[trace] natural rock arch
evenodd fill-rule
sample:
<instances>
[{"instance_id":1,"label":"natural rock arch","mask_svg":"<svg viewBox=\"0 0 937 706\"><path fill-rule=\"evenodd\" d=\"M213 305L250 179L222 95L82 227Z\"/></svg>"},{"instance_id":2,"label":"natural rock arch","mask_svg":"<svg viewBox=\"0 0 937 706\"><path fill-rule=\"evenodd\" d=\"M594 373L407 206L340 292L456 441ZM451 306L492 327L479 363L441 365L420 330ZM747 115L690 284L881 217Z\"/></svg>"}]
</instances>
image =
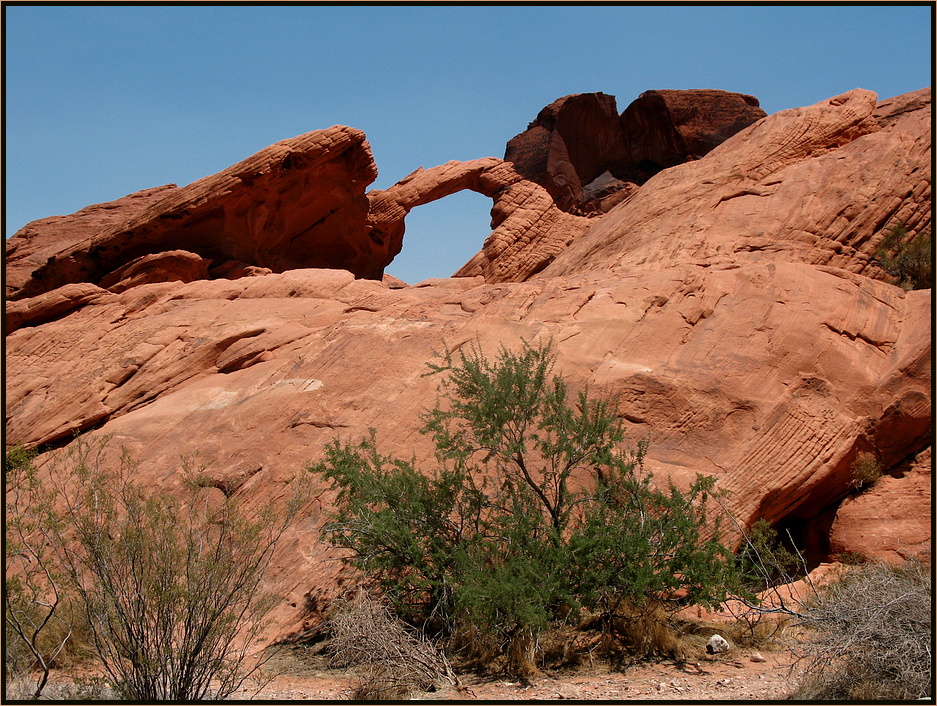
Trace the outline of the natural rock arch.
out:
<instances>
[{"instance_id":1,"label":"natural rock arch","mask_svg":"<svg viewBox=\"0 0 937 706\"><path fill-rule=\"evenodd\" d=\"M372 190L367 194L370 204L368 223L369 238L393 255L399 253L402 246L406 215L414 208L466 189L482 194L493 199L491 232L478 253L453 276L484 276L488 282L523 281L540 271L589 226L590 219L565 213L559 209L546 189L518 174L510 162L490 157L463 162L453 161L428 169L419 168L387 190Z\"/></svg>"}]
</instances>

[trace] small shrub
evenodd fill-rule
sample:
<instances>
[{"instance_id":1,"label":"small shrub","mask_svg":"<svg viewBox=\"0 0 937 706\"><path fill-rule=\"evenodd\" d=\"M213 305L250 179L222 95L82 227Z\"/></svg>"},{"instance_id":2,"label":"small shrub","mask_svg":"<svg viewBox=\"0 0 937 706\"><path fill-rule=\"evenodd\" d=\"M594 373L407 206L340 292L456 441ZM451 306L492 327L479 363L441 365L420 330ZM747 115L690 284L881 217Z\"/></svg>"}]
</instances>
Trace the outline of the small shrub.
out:
<instances>
[{"instance_id":1,"label":"small shrub","mask_svg":"<svg viewBox=\"0 0 937 706\"><path fill-rule=\"evenodd\" d=\"M66 577L60 567L53 544L55 523L49 522L49 507L54 501L55 494L40 481L33 461L36 455L34 451L15 446L6 448L4 463L5 478L4 549L5 558L4 595L4 620L5 624L4 659L6 681L18 690L35 675L31 698L40 698L49 678L50 670L64 652L72 637L72 627L64 615L69 598Z\"/></svg>"},{"instance_id":2,"label":"small shrub","mask_svg":"<svg viewBox=\"0 0 937 706\"><path fill-rule=\"evenodd\" d=\"M760 593L795 579L799 568L799 559L781 543L777 530L763 518L759 518L744 535L743 541L736 558L736 564L743 587L753 593Z\"/></svg>"},{"instance_id":3,"label":"small shrub","mask_svg":"<svg viewBox=\"0 0 937 706\"><path fill-rule=\"evenodd\" d=\"M363 675L351 698L358 700L407 699L415 691L431 691L444 684L457 685L457 680L445 656L431 643L418 637L390 612L386 605L362 590L350 601L341 606L330 622L332 666L357 668Z\"/></svg>"},{"instance_id":4,"label":"small shrub","mask_svg":"<svg viewBox=\"0 0 937 706\"><path fill-rule=\"evenodd\" d=\"M48 699L56 702L73 701L121 701L121 695L106 679L99 676L80 677L69 683L61 683L51 685L48 692Z\"/></svg>"},{"instance_id":5,"label":"small shrub","mask_svg":"<svg viewBox=\"0 0 937 706\"><path fill-rule=\"evenodd\" d=\"M764 518L759 518L748 530L742 532L742 542L736 556L736 569L739 582L735 588L737 593L726 607L735 619L735 624L726 627L735 643L747 647L765 646L783 633L789 612L783 608L784 600L778 601L781 586L802 577L807 573L802 559L780 542L777 530Z\"/></svg>"},{"instance_id":6,"label":"small shrub","mask_svg":"<svg viewBox=\"0 0 937 706\"><path fill-rule=\"evenodd\" d=\"M832 560L841 564L851 566L855 566L863 564L867 562L868 558L859 552L851 551L846 552L838 553L831 556Z\"/></svg>"},{"instance_id":7,"label":"small shrub","mask_svg":"<svg viewBox=\"0 0 937 706\"><path fill-rule=\"evenodd\" d=\"M809 639L800 646L801 658L805 663L803 681L791 697L806 700L870 700L891 699L904 700L929 698L932 693L932 588L929 568L915 560L900 566L871 563L850 567L837 579L818 589L815 596L807 602L804 623L813 630Z\"/></svg>"},{"instance_id":8,"label":"small shrub","mask_svg":"<svg viewBox=\"0 0 937 706\"><path fill-rule=\"evenodd\" d=\"M29 449L20 445L6 446L4 461L4 471L7 483L15 482L15 478L11 478L10 474L24 471L30 467L37 454L36 449Z\"/></svg>"},{"instance_id":9,"label":"small shrub","mask_svg":"<svg viewBox=\"0 0 937 706\"><path fill-rule=\"evenodd\" d=\"M619 611L614 622L614 633L631 654L643 658L670 658L679 660L684 659L688 648L670 623L669 615L659 607L647 609L637 610L632 609Z\"/></svg>"},{"instance_id":10,"label":"small shrub","mask_svg":"<svg viewBox=\"0 0 937 706\"><path fill-rule=\"evenodd\" d=\"M881 464L877 459L874 454L867 452L860 452L851 466L850 486L855 489L860 490L872 485L882 476L883 470Z\"/></svg>"},{"instance_id":11,"label":"small shrub","mask_svg":"<svg viewBox=\"0 0 937 706\"><path fill-rule=\"evenodd\" d=\"M736 616L736 621L725 625L721 627L722 634L733 643L744 648L769 648L779 642L787 641L789 633L789 627L791 620L789 616L767 614L767 613L748 612L741 616Z\"/></svg>"},{"instance_id":12,"label":"small shrub","mask_svg":"<svg viewBox=\"0 0 937 706\"><path fill-rule=\"evenodd\" d=\"M45 584L38 589L54 596L59 586L67 586L79 603L96 656L100 659L108 681L124 699L149 701L223 698L237 690L264 663L250 652L275 598L262 590L262 576L303 495L278 515L270 511L252 521L232 497L214 505L194 493L185 504L165 494L148 492L133 480L136 465L124 452L116 464L106 462L107 437L80 437L49 460L40 483L35 472L27 476L36 492L15 507L14 521L42 539ZM62 598L56 599L56 617L62 618Z\"/></svg>"},{"instance_id":13,"label":"small shrub","mask_svg":"<svg viewBox=\"0 0 937 706\"><path fill-rule=\"evenodd\" d=\"M904 224L898 223L891 227L877 246L875 255L879 265L883 270L896 279L896 284L906 289L925 289L933 287L933 265L931 235L928 228L910 238Z\"/></svg>"}]
</instances>

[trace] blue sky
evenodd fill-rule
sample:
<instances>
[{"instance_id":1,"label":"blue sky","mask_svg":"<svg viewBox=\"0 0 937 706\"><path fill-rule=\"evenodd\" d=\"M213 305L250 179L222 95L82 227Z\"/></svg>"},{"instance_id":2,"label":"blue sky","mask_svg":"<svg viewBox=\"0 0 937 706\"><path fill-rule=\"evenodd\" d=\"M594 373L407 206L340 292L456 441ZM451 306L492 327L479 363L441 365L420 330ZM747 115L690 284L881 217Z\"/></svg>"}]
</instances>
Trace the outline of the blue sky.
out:
<instances>
[{"instance_id":1,"label":"blue sky","mask_svg":"<svg viewBox=\"0 0 937 706\"><path fill-rule=\"evenodd\" d=\"M931 85L931 6L872 5L849 5L363 6L5 6L5 230L7 238L32 219L68 213L148 187L169 183L183 185L218 171L279 140L339 123L366 131L380 174L371 188L386 188L418 167L488 156L502 157L507 140L525 129L543 106L569 93L600 91L616 96L620 112L645 89L713 88L754 94L768 113L810 104L860 86L885 98ZM471 192L462 192L410 212L403 251L387 271L409 282L451 274L479 249L488 232L490 200Z\"/></svg>"}]
</instances>

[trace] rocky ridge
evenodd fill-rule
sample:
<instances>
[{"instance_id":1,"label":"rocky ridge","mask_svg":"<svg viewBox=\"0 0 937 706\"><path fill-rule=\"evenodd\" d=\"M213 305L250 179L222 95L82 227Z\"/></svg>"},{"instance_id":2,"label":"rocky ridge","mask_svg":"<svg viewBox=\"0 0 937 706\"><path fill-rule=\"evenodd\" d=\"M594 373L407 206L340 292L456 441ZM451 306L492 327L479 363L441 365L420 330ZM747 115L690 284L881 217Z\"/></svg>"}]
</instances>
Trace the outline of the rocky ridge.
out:
<instances>
[{"instance_id":1,"label":"rocky ridge","mask_svg":"<svg viewBox=\"0 0 937 706\"><path fill-rule=\"evenodd\" d=\"M178 456L198 451L213 482L204 492L236 495L253 507L283 498L289 481L336 436L352 441L374 426L383 451L430 460L432 449L416 431L422 409L433 404L437 380L422 376L435 354L476 341L487 351L525 339L553 338L570 385L612 395L634 438L651 440L646 466L658 476L684 485L700 472L716 476L733 514L744 524L761 517L792 531L813 564L847 550L892 560L930 552L931 292L896 288L874 262L874 247L895 221L917 234L930 227L930 89L882 101L859 89L817 104L760 118L697 158L660 170L603 212L573 213L514 163L492 157L418 170L388 190L364 192L377 173L362 132L337 126L280 142L227 170L182 188L168 185L28 225L7 242L6 441L52 450L80 431L111 435L141 461L140 480L171 491L181 486ZM406 285L380 279L384 268L403 245L405 217L412 208L467 188L493 198L492 230L479 253L452 278ZM334 497L323 486L278 553L268 581L285 599L277 612L276 635L303 629L344 580L316 529ZM849 487L850 466L860 452L874 453L887 473L869 492L856 496ZM596 99L568 97L562 106L594 106Z\"/></svg>"}]
</instances>

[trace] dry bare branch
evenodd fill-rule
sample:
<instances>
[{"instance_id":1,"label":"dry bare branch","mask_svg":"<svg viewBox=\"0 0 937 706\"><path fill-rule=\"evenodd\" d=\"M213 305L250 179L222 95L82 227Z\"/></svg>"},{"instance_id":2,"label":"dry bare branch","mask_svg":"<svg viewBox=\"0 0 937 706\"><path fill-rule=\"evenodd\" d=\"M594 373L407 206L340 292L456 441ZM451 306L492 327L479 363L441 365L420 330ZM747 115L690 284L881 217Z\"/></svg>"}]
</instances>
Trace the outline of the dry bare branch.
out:
<instances>
[{"instance_id":1,"label":"dry bare branch","mask_svg":"<svg viewBox=\"0 0 937 706\"><path fill-rule=\"evenodd\" d=\"M340 608L330 622L332 656L331 665L340 668L353 668L363 676L355 695L356 698L404 698L414 691L432 691L446 684L458 687L460 684L444 654L430 642L417 636L392 614L383 602L361 590Z\"/></svg>"}]
</instances>

